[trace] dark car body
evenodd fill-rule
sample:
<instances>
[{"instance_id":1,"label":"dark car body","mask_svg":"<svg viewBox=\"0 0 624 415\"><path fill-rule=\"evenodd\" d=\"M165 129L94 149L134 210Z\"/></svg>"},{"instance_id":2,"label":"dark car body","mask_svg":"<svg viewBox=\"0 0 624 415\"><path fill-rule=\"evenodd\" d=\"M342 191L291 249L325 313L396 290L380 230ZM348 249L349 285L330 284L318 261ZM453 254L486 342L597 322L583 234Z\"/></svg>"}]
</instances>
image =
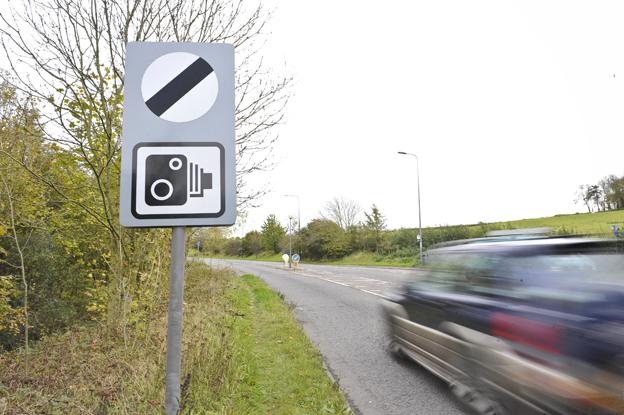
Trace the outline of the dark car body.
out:
<instances>
[{"instance_id":1,"label":"dark car body","mask_svg":"<svg viewBox=\"0 0 624 415\"><path fill-rule=\"evenodd\" d=\"M624 254L614 241L579 238L540 238L516 239L492 238L466 241L430 250L427 255L427 268L423 274L408 281L397 291L389 293L384 305L392 338L392 348L395 353L408 356L448 382L456 394L479 413L559 413L563 414L624 413Z\"/></svg>"}]
</instances>

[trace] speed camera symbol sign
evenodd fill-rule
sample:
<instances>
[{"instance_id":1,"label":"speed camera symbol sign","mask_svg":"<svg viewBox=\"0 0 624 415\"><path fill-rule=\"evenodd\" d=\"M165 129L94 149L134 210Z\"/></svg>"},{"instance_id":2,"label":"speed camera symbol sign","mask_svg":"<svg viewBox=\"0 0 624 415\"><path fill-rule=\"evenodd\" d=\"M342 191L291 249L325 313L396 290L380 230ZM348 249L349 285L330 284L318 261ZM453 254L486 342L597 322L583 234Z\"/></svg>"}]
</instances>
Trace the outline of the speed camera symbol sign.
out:
<instances>
[{"instance_id":1,"label":"speed camera symbol sign","mask_svg":"<svg viewBox=\"0 0 624 415\"><path fill-rule=\"evenodd\" d=\"M210 64L203 58L191 53L181 52L174 52L159 57L150 64L143 76L141 86L142 96L148 108L157 116L168 121L180 123L195 120L208 112L216 100L218 93L218 82L217 75Z\"/></svg>"},{"instance_id":2,"label":"speed camera symbol sign","mask_svg":"<svg viewBox=\"0 0 624 415\"><path fill-rule=\"evenodd\" d=\"M224 192L223 147L216 143L185 143L177 142L151 143L139 143L134 150L134 156L132 192L132 213L136 218L159 219L174 217L198 218L219 216L223 213L225 196Z\"/></svg>"}]
</instances>

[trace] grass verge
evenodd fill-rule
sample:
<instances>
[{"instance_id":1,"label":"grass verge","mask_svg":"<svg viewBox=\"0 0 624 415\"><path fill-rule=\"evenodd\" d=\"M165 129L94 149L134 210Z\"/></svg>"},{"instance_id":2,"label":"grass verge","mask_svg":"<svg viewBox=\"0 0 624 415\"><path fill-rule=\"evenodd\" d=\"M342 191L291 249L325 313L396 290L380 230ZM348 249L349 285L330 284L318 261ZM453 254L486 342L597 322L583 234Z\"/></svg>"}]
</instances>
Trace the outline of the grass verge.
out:
<instances>
[{"instance_id":1,"label":"grass verge","mask_svg":"<svg viewBox=\"0 0 624 415\"><path fill-rule=\"evenodd\" d=\"M193 262L188 265L185 298L183 380L183 414L346 414L350 412L342 393L325 372L320 354L305 335L287 305L255 276L247 275L239 278L225 271L216 272L202 264ZM155 312L149 317L135 323L129 332L125 344L120 333L98 325L77 328L64 334L51 336L38 343L27 356L22 350L0 355L0 414L148 414L163 413L166 317L166 301L161 299Z\"/></svg>"}]
</instances>

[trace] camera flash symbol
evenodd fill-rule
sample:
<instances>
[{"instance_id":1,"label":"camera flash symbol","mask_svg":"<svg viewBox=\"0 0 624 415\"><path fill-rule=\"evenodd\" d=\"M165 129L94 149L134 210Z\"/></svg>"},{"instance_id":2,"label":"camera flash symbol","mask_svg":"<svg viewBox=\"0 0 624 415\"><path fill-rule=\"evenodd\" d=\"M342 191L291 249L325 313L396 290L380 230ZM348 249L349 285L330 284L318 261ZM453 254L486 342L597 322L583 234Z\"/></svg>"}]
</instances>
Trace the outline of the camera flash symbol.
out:
<instances>
[{"instance_id":1,"label":"camera flash symbol","mask_svg":"<svg viewBox=\"0 0 624 415\"><path fill-rule=\"evenodd\" d=\"M204 190L208 190L212 189L212 173L205 173L203 168L199 168L197 164L190 162L190 181L189 179L190 188L189 193L190 197L204 197Z\"/></svg>"}]
</instances>

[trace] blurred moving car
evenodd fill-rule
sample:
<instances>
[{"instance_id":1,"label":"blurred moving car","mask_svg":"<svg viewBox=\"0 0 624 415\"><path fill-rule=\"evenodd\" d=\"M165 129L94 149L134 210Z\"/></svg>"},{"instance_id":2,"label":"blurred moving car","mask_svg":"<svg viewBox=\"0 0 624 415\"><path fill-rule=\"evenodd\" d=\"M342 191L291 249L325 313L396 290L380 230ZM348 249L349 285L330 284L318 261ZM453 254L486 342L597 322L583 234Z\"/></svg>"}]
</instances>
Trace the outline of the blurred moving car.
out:
<instances>
[{"instance_id":1,"label":"blurred moving car","mask_svg":"<svg viewBox=\"0 0 624 415\"><path fill-rule=\"evenodd\" d=\"M624 414L624 252L613 240L599 240L575 237L567 238L528 237L499 235L491 238L462 241L430 250L427 254L426 273L409 281L382 302L392 337L391 350L397 355L411 358L449 383L453 392L476 412L484 414L514 414L537 413L573 414Z\"/></svg>"}]
</instances>

